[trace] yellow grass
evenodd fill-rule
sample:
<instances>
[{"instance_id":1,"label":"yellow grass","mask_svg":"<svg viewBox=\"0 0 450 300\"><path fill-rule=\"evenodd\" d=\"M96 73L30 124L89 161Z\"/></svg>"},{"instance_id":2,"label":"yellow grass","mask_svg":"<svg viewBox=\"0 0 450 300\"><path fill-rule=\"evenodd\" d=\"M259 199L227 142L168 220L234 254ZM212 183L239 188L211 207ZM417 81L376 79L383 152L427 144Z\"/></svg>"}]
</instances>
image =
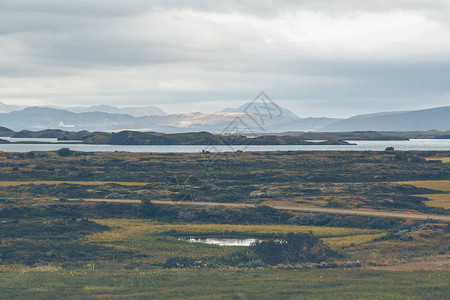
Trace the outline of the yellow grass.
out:
<instances>
[{"instance_id":1,"label":"yellow grass","mask_svg":"<svg viewBox=\"0 0 450 300\"><path fill-rule=\"evenodd\" d=\"M450 163L450 157L433 157L429 158L426 158L426 160L439 160L443 162L444 163Z\"/></svg>"},{"instance_id":2,"label":"yellow grass","mask_svg":"<svg viewBox=\"0 0 450 300\"><path fill-rule=\"evenodd\" d=\"M412 181L394 182L400 184L405 184L410 185L421 188L426 188L446 192L450 192L450 180L431 180L427 181ZM425 197L430 200L425 202L426 205L432 207L438 207L446 209L450 209L450 194L425 194L421 195L416 195L420 197Z\"/></svg>"},{"instance_id":3,"label":"yellow grass","mask_svg":"<svg viewBox=\"0 0 450 300\"><path fill-rule=\"evenodd\" d=\"M148 182L118 182L98 181L0 181L0 186L3 187L11 186L28 185L32 184L37 185L53 185L66 183L64 184L90 185L98 185L113 184L117 184L125 186L144 186L148 184Z\"/></svg>"},{"instance_id":4,"label":"yellow grass","mask_svg":"<svg viewBox=\"0 0 450 300\"><path fill-rule=\"evenodd\" d=\"M212 234L224 234L234 232L238 233L259 234L272 234L270 233L280 234L292 232L297 233L306 233L311 232L315 235L325 237L337 237L358 235L370 235L383 233L379 230L373 230L353 228L322 227L314 226L267 225L240 225L218 224L164 224L151 221L141 220L113 219L100 219L95 222L109 226L116 229L96 234L90 236L90 240L95 241L115 241L134 236L144 234L155 234L171 230L175 230L181 234L185 233Z\"/></svg>"},{"instance_id":5,"label":"yellow grass","mask_svg":"<svg viewBox=\"0 0 450 300\"><path fill-rule=\"evenodd\" d=\"M283 234L291 232L302 233L312 233L320 238L332 248L337 250L343 247L364 243L386 235L381 230L371 230L352 228L341 228L306 226L272 225L239 225L217 224L167 224L144 220L110 219L94 221L101 224L108 225L110 230L88 236L88 242L113 247L124 250L133 250L146 254L145 263L157 263L174 256L185 256L194 258L214 256L218 257L229 255L238 247L225 247L183 242L176 236L161 234L170 230L176 230L178 235L196 235L211 236L215 235L256 236L264 234L269 235L273 233L278 234Z\"/></svg>"},{"instance_id":6,"label":"yellow grass","mask_svg":"<svg viewBox=\"0 0 450 300\"><path fill-rule=\"evenodd\" d=\"M343 247L347 247L351 245L353 245L365 243L382 237L386 235L386 233L380 233L376 234L371 234L357 235L341 237L335 237L325 238L321 239L331 248L334 249L338 249Z\"/></svg>"},{"instance_id":7,"label":"yellow grass","mask_svg":"<svg viewBox=\"0 0 450 300\"><path fill-rule=\"evenodd\" d=\"M450 194L426 194L424 195L416 195L421 197L425 197L429 199L429 201L423 202L428 206L433 207L437 207L446 209L450 209Z\"/></svg>"},{"instance_id":8,"label":"yellow grass","mask_svg":"<svg viewBox=\"0 0 450 300\"><path fill-rule=\"evenodd\" d=\"M421 188L425 188L442 191L450 192L450 180L429 180L427 181L409 181L393 182L395 183L405 185L410 185Z\"/></svg>"}]
</instances>

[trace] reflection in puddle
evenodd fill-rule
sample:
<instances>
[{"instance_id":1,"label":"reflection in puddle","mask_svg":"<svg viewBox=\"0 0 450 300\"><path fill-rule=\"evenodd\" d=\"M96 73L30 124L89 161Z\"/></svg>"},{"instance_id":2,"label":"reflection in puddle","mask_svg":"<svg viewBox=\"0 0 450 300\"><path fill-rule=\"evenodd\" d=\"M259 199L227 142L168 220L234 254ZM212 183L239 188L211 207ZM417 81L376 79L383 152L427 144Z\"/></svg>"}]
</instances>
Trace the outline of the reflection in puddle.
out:
<instances>
[{"instance_id":1,"label":"reflection in puddle","mask_svg":"<svg viewBox=\"0 0 450 300\"><path fill-rule=\"evenodd\" d=\"M249 246L253 243L257 241L261 241L260 239L250 238L196 238L190 237L188 238L180 238L180 240L183 240L192 243L200 243L213 245L224 246Z\"/></svg>"}]
</instances>

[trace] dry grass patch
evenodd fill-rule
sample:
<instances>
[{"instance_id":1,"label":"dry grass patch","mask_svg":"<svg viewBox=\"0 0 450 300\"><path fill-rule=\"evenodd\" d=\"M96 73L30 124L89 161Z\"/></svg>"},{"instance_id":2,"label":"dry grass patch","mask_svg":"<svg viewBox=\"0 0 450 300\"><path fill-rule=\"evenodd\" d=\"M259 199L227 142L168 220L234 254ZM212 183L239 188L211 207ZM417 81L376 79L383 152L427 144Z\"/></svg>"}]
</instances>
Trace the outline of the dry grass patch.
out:
<instances>
[{"instance_id":1,"label":"dry grass patch","mask_svg":"<svg viewBox=\"0 0 450 300\"><path fill-rule=\"evenodd\" d=\"M335 249L339 249L345 247L361 244L372 241L379 238L383 237L387 234L385 233L380 233L376 234L371 234L355 235L351 236L339 237L324 238L322 239L330 248Z\"/></svg>"},{"instance_id":2,"label":"dry grass patch","mask_svg":"<svg viewBox=\"0 0 450 300\"><path fill-rule=\"evenodd\" d=\"M430 158L426 158L426 160L430 161L430 160L432 161L439 160L443 162L444 163L450 163L450 157L432 157Z\"/></svg>"},{"instance_id":3,"label":"dry grass patch","mask_svg":"<svg viewBox=\"0 0 450 300\"><path fill-rule=\"evenodd\" d=\"M180 234L212 234L218 234L223 235L235 233L246 234L284 234L292 232L295 233L311 233L317 236L324 237L338 237L381 234L382 230L376 230L353 228L310 226L274 225L242 225L220 224L165 224L152 221L141 220L113 219L106 220L100 219L94 221L100 224L110 226L113 230L91 235L90 239L95 240L112 241L130 237L142 234L160 234L171 230L175 230Z\"/></svg>"},{"instance_id":4,"label":"dry grass patch","mask_svg":"<svg viewBox=\"0 0 450 300\"><path fill-rule=\"evenodd\" d=\"M393 183L405 185L410 185L421 188L425 188L442 191L449 192L450 192L450 180L429 180L425 181L405 181L395 182Z\"/></svg>"},{"instance_id":5,"label":"dry grass patch","mask_svg":"<svg viewBox=\"0 0 450 300\"><path fill-rule=\"evenodd\" d=\"M446 209L450 209L450 194L426 194L424 195L418 195L416 196L425 197L429 199L430 200L424 202L427 206L434 207L442 208Z\"/></svg>"}]
</instances>

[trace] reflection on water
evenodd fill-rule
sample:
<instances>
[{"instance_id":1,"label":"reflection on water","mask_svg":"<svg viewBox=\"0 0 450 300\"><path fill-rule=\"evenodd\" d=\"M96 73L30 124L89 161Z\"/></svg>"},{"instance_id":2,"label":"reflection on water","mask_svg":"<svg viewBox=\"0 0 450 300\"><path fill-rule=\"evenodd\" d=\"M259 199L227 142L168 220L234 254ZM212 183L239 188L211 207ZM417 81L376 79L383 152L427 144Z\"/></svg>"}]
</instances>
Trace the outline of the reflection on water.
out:
<instances>
[{"instance_id":1,"label":"reflection on water","mask_svg":"<svg viewBox=\"0 0 450 300\"><path fill-rule=\"evenodd\" d=\"M192 243L200 243L213 245L224 246L249 246L253 243L257 241L260 241L260 239L250 238L196 238L190 237L188 238L180 238L180 240L183 240Z\"/></svg>"}]
</instances>

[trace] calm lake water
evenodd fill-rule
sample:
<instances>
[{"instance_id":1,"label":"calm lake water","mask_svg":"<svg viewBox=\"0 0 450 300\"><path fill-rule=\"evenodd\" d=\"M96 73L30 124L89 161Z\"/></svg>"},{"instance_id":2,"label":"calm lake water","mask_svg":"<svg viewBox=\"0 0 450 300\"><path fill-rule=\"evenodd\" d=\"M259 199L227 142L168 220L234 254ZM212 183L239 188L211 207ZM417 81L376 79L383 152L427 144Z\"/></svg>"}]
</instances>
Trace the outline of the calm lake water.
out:
<instances>
[{"instance_id":1,"label":"calm lake water","mask_svg":"<svg viewBox=\"0 0 450 300\"><path fill-rule=\"evenodd\" d=\"M56 138L18 138L4 137L0 137L0 139L12 142L32 142L51 143L63 143L68 141L61 141ZM71 141L71 143L80 143L83 141Z\"/></svg>"},{"instance_id":2,"label":"calm lake water","mask_svg":"<svg viewBox=\"0 0 450 300\"><path fill-rule=\"evenodd\" d=\"M75 143L71 144L62 144L54 142L50 142L47 144L0 144L0 151L9 152L48 151L54 151L66 146L72 150L88 152L110 152L114 151L137 152L170 153L198 153L203 150L207 150L211 152L233 152L238 150L245 151L382 151L388 147L392 147L396 150L408 151L412 150L423 151L450 151L450 139L414 139L407 141L365 141L349 140L349 142L357 145L262 145L240 146L215 146L193 145L153 145L149 146L133 145L95 145L79 144Z\"/></svg>"}]
</instances>

